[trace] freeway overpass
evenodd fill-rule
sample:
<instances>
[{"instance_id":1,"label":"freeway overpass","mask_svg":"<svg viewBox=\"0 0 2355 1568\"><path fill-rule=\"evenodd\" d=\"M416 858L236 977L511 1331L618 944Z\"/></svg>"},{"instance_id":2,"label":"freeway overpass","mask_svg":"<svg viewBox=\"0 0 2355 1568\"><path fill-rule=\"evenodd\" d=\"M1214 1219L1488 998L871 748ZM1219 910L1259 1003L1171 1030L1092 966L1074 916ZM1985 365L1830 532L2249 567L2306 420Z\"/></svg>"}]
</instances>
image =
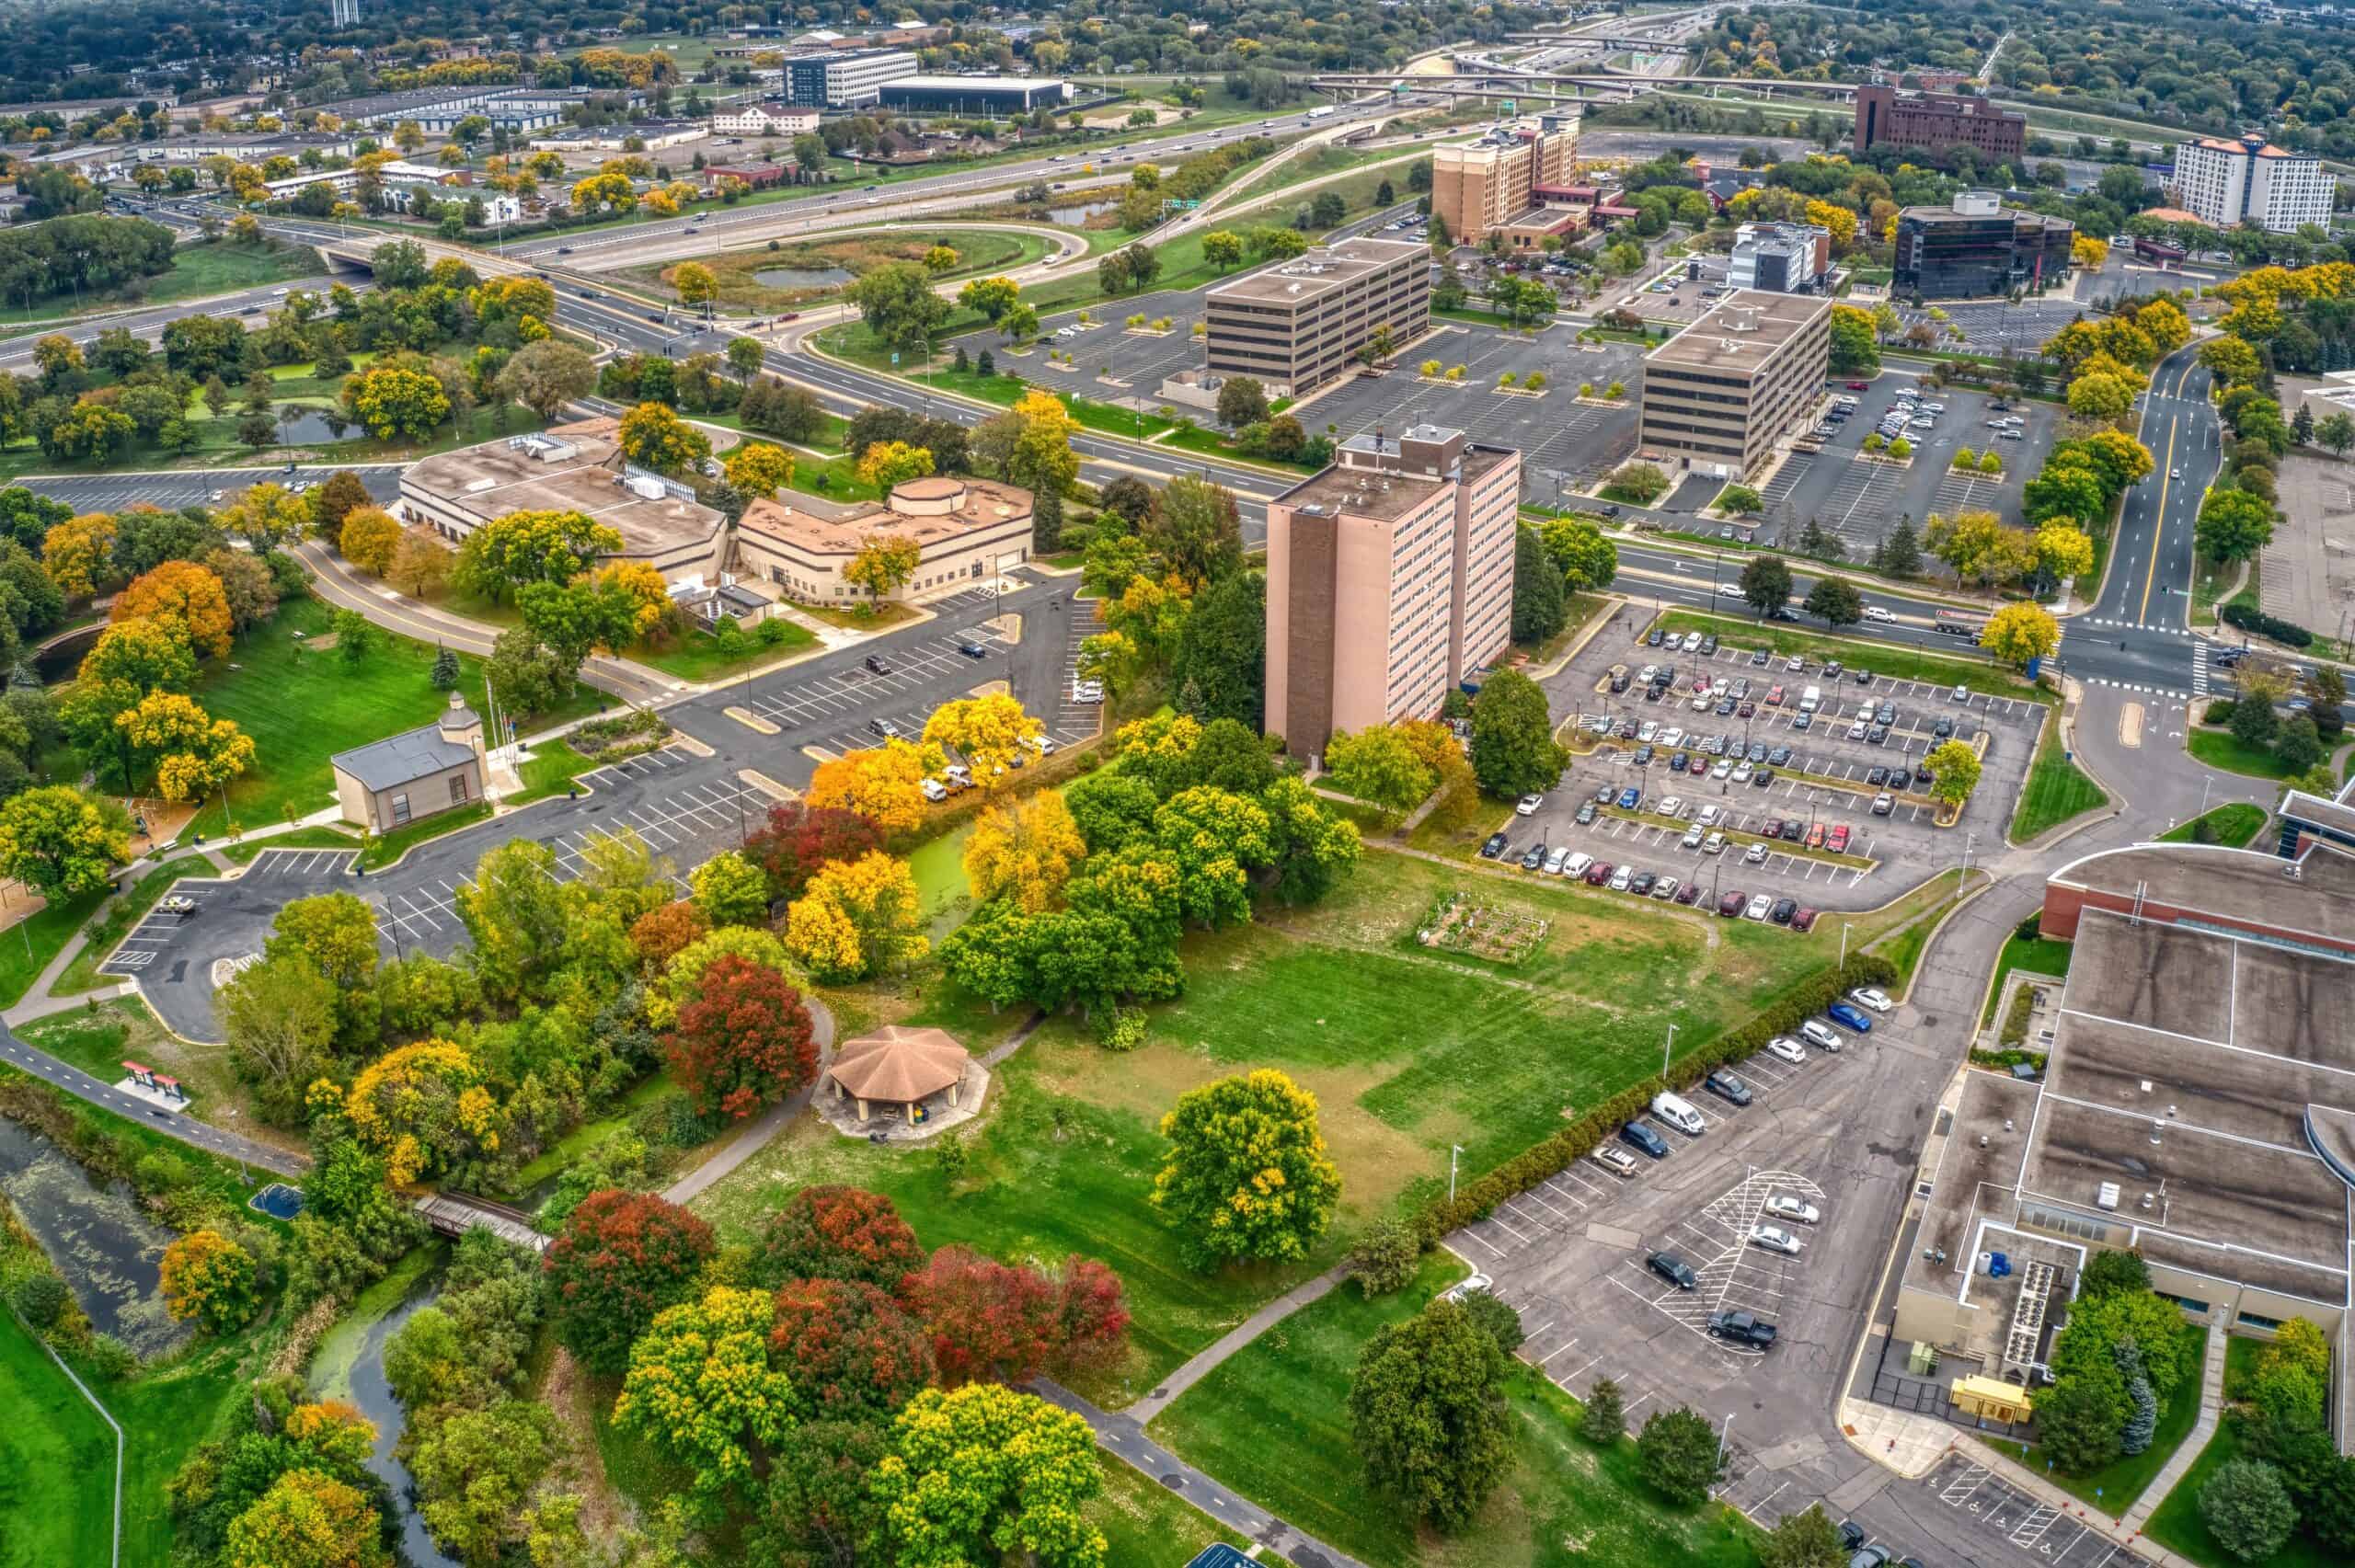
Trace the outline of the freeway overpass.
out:
<instances>
[{"instance_id":1,"label":"freeway overpass","mask_svg":"<svg viewBox=\"0 0 2355 1568\"><path fill-rule=\"evenodd\" d=\"M1665 77L1604 67L1578 72L1518 72L1494 69L1453 75L1413 78L1417 94L1450 93L1455 96L1524 97L1554 86L1626 92L1667 86L1727 86L1768 97L1783 94L1851 101L1856 90L1855 84L1743 77L1683 75ZM1362 91L1388 87L1401 78L1390 74L1331 74L1302 78L1303 85L1327 91Z\"/></svg>"}]
</instances>

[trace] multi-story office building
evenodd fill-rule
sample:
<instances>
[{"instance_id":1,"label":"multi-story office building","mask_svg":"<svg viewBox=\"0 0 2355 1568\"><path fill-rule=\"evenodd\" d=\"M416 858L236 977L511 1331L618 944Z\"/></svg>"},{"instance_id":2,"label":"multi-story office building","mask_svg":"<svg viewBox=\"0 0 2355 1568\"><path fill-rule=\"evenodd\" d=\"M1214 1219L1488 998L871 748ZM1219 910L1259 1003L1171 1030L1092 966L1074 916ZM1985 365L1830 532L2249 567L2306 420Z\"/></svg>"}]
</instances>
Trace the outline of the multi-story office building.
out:
<instances>
[{"instance_id":1,"label":"multi-story office building","mask_svg":"<svg viewBox=\"0 0 2355 1568\"><path fill-rule=\"evenodd\" d=\"M1576 118L1548 115L1534 127L1515 123L1493 128L1474 144L1438 147L1433 154L1432 213L1444 223L1448 235L1458 243L1476 244L1538 204L1539 188L1568 186L1574 178L1577 161Z\"/></svg>"},{"instance_id":2,"label":"multi-story office building","mask_svg":"<svg viewBox=\"0 0 2355 1568\"><path fill-rule=\"evenodd\" d=\"M889 80L879 86L879 99L884 108L911 114L974 117L1012 116L1033 112L1041 108L1059 108L1074 95L1069 82L1055 78L994 75L935 75L909 74Z\"/></svg>"},{"instance_id":3,"label":"multi-story office building","mask_svg":"<svg viewBox=\"0 0 2355 1568\"><path fill-rule=\"evenodd\" d=\"M1892 287L1898 293L1928 300L2004 295L2016 289L2035 292L2063 280L2071 265L2074 227L2068 220L2005 207L1993 190L1959 191L1948 207L1911 207L1900 212L1894 248Z\"/></svg>"},{"instance_id":4,"label":"multi-story office building","mask_svg":"<svg viewBox=\"0 0 2355 1568\"><path fill-rule=\"evenodd\" d=\"M1212 289L1206 294L1207 368L1212 374L1249 376L1265 383L1271 395L1302 396L1345 370L1360 349L1382 327L1388 326L1393 343L1403 346L1429 329L1430 258L1427 246L1405 242L1354 238L1319 248Z\"/></svg>"},{"instance_id":5,"label":"multi-story office building","mask_svg":"<svg viewBox=\"0 0 2355 1568\"><path fill-rule=\"evenodd\" d=\"M1809 416L1829 369L1831 301L1824 298L1742 291L1729 294L1685 330L1646 357L1641 400L1640 449L1724 477L1740 478L1759 473L1777 439Z\"/></svg>"},{"instance_id":6,"label":"multi-story office building","mask_svg":"<svg viewBox=\"0 0 2355 1568\"><path fill-rule=\"evenodd\" d=\"M917 74L920 60L913 52L893 49L844 50L787 58L783 67L784 97L787 103L837 109L877 103L883 82Z\"/></svg>"},{"instance_id":7,"label":"multi-story office building","mask_svg":"<svg viewBox=\"0 0 2355 1568\"><path fill-rule=\"evenodd\" d=\"M1737 290L1752 289L1769 292L1787 293L1814 292L1828 280L1831 258L1830 231L1818 225L1775 223L1743 223L1737 229L1728 273L1729 287Z\"/></svg>"},{"instance_id":8,"label":"multi-story office building","mask_svg":"<svg viewBox=\"0 0 2355 1568\"><path fill-rule=\"evenodd\" d=\"M2016 161L2024 156L2027 123L2024 114L2000 109L1988 100L1975 96L1905 91L1885 85L1867 85L1856 88L1853 150L1860 154L1882 144L1935 151L1967 147L1985 161Z\"/></svg>"},{"instance_id":9,"label":"multi-story office building","mask_svg":"<svg viewBox=\"0 0 2355 1568\"><path fill-rule=\"evenodd\" d=\"M815 106L795 106L773 101L750 103L719 109L713 116L712 128L718 134L789 136L816 132L821 118Z\"/></svg>"},{"instance_id":10,"label":"multi-story office building","mask_svg":"<svg viewBox=\"0 0 2355 1568\"><path fill-rule=\"evenodd\" d=\"M1448 692L1509 647L1522 458L1516 450L1471 442L1462 430L1422 425L1392 439L1379 431L1343 442L1334 464L1270 502L1268 509L1266 706L1268 727L1303 760L1321 752L1333 732L1436 714Z\"/></svg>"},{"instance_id":11,"label":"multi-story office building","mask_svg":"<svg viewBox=\"0 0 2355 1568\"><path fill-rule=\"evenodd\" d=\"M2178 144L2171 184L2179 204L2213 227L2223 229L2252 223L2269 233L2291 233L2307 224L2328 228L2333 208L2335 182L2315 155L2290 152L2269 143L2262 132L2251 132L2235 141L2205 138Z\"/></svg>"}]
</instances>

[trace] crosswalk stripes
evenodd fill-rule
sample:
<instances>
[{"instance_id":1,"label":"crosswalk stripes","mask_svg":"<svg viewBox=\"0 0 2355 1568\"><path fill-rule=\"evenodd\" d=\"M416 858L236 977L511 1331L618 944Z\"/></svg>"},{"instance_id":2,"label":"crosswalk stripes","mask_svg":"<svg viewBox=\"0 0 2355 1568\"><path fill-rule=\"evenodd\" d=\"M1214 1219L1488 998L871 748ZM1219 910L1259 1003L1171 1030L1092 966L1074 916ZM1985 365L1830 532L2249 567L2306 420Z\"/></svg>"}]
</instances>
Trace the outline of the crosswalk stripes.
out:
<instances>
[{"instance_id":1,"label":"crosswalk stripes","mask_svg":"<svg viewBox=\"0 0 2355 1568\"><path fill-rule=\"evenodd\" d=\"M2084 677L2087 683L2177 701L2188 701L2196 693L2138 683L2122 681L2101 677Z\"/></svg>"},{"instance_id":2,"label":"crosswalk stripes","mask_svg":"<svg viewBox=\"0 0 2355 1568\"><path fill-rule=\"evenodd\" d=\"M2131 630L2136 632L2184 637L2197 637L2195 634L2186 627L2149 624L2125 620L2099 617L2078 616L2070 618L2069 624L2097 626Z\"/></svg>"},{"instance_id":3,"label":"crosswalk stripes","mask_svg":"<svg viewBox=\"0 0 2355 1568\"><path fill-rule=\"evenodd\" d=\"M2193 663L2192 693L2196 698L2210 695L2208 663L2208 645L2203 639L2193 642Z\"/></svg>"}]
</instances>

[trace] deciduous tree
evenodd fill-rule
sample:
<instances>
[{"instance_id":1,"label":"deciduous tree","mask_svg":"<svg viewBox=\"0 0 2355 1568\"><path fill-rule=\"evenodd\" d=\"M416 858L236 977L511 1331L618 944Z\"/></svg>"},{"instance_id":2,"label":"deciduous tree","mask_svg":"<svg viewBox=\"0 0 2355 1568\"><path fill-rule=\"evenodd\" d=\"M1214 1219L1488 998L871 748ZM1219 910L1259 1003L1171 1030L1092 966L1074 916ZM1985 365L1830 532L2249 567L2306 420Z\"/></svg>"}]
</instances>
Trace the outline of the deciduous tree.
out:
<instances>
[{"instance_id":1,"label":"deciduous tree","mask_svg":"<svg viewBox=\"0 0 2355 1568\"><path fill-rule=\"evenodd\" d=\"M720 957L706 970L697 997L679 1009L675 1027L662 1038L666 1062L673 1080L682 1085L699 1116L724 1115L740 1121L812 1081L819 1055L809 1012L800 996L778 971L732 955Z\"/></svg>"},{"instance_id":2,"label":"deciduous tree","mask_svg":"<svg viewBox=\"0 0 2355 1568\"><path fill-rule=\"evenodd\" d=\"M662 1310L630 1347L627 1371L613 1413L616 1428L638 1436L691 1473L695 1490L708 1494L752 1479L756 1452L783 1440L795 1425L796 1391L786 1374L769 1366L766 1338L775 1311L766 1293L722 1287Z\"/></svg>"},{"instance_id":3,"label":"deciduous tree","mask_svg":"<svg viewBox=\"0 0 2355 1568\"><path fill-rule=\"evenodd\" d=\"M2202 554L2220 563L2251 558L2269 542L2275 527L2276 509L2261 497L2240 489L2211 489L2202 500L2195 523L2195 540Z\"/></svg>"},{"instance_id":4,"label":"deciduous tree","mask_svg":"<svg viewBox=\"0 0 2355 1568\"><path fill-rule=\"evenodd\" d=\"M890 1295L865 1281L795 1278L787 1280L775 1294L769 1345L773 1358L816 1419L886 1420L936 1377L929 1336Z\"/></svg>"},{"instance_id":5,"label":"deciduous tree","mask_svg":"<svg viewBox=\"0 0 2355 1568\"><path fill-rule=\"evenodd\" d=\"M402 525L382 508L371 504L356 507L348 513L337 535L338 547L345 558L362 570L382 578L389 574L403 536Z\"/></svg>"},{"instance_id":6,"label":"deciduous tree","mask_svg":"<svg viewBox=\"0 0 2355 1568\"><path fill-rule=\"evenodd\" d=\"M1851 1557L1821 1504L1811 1504L1807 1509L1783 1516L1759 1545L1760 1568L1844 1568Z\"/></svg>"},{"instance_id":7,"label":"deciduous tree","mask_svg":"<svg viewBox=\"0 0 2355 1568\"><path fill-rule=\"evenodd\" d=\"M1026 912L1037 913L1058 905L1064 884L1086 855L1088 848L1061 794L1051 789L994 805L978 820L961 860L976 903L1003 897Z\"/></svg>"},{"instance_id":8,"label":"deciduous tree","mask_svg":"<svg viewBox=\"0 0 2355 1568\"><path fill-rule=\"evenodd\" d=\"M109 616L114 622L141 618L178 630L200 657L224 658L229 652L234 629L232 612L220 579L205 567L188 561L167 561L132 581L117 597Z\"/></svg>"},{"instance_id":9,"label":"deciduous tree","mask_svg":"<svg viewBox=\"0 0 2355 1568\"><path fill-rule=\"evenodd\" d=\"M1997 658L2024 666L2029 659L2049 657L2060 642L2060 630L2054 618L2039 605L2030 601L2017 601L2002 606L1991 615L1979 638L1980 646Z\"/></svg>"},{"instance_id":10,"label":"deciduous tree","mask_svg":"<svg viewBox=\"0 0 2355 1568\"><path fill-rule=\"evenodd\" d=\"M473 1055L449 1040L428 1039L396 1048L363 1068L342 1100L342 1108L362 1143L386 1158L389 1180L404 1185L439 1173L475 1153L497 1150L504 1118Z\"/></svg>"},{"instance_id":11,"label":"deciduous tree","mask_svg":"<svg viewBox=\"0 0 2355 1568\"><path fill-rule=\"evenodd\" d=\"M1472 769L1482 789L1494 796L1511 796L1550 789L1559 779L1563 764L1562 751L1553 738L1553 728L1545 694L1535 682L1515 670L1491 674L1472 704Z\"/></svg>"},{"instance_id":12,"label":"deciduous tree","mask_svg":"<svg viewBox=\"0 0 2355 1568\"><path fill-rule=\"evenodd\" d=\"M780 447L762 442L743 442L729 453L722 464L728 484L752 498L768 498L790 483L795 470L795 458Z\"/></svg>"},{"instance_id":13,"label":"deciduous tree","mask_svg":"<svg viewBox=\"0 0 2355 1568\"><path fill-rule=\"evenodd\" d=\"M1978 754L1966 742L1957 739L1945 742L1933 749L1922 763L1935 774L1930 791L1935 798L1957 807L1967 801L1976 787L1982 770Z\"/></svg>"},{"instance_id":14,"label":"deciduous tree","mask_svg":"<svg viewBox=\"0 0 2355 1568\"><path fill-rule=\"evenodd\" d=\"M623 542L617 532L578 511L519 510L500 515L468 535L456 555L455 575L462 586L504 602L511 601L523 586L539 581L562 587L587 570L597 556L620 553Z\"/></svg>"},{"instance_id":15,"label":"deciduous tree","mask_svg":"<svg viewBox=\"0 0 2355 1568\"><path fill-rule=\"evenodd\" d=\"M1260 1070L1212 1082L1184 1094L1158 1129L1169 1146L1153 1188L1153 1203L1181 1226L1180 1244L1192 1266L1207 1270L1233 1261L1297 1261L1329 1225L1339 1194L1339 1173L1325 1149L1315 1098L1279 1070Z\"/></svg>"},{"instance_id":16,"label":"deciduous tree","mask_svg":"<svg viewBox=\"0 0 2355 1568\"><path fill-rule=\"evenodd\" d=\"M924 956L929 950L920 897L906 862L871 851L853 863L829 862L808 883L802 896L788 907L785 942L787 952L821 979L862 979Z\"/></svg>"},{"instance_id":17,"label":"deciduous tree","mask_svg":"<svg viewBox=\"0 0 2355 1568\"><path fill-rule=\"evenodd\" d=\"M870 610L911 579L921 563L921 546L910 536L879 533L870 537L842 568L845 582L868 593ZM870 460L902 443L879 443L868 451ZM892 467L899 460L888 457L880 459L880 467ZM925 457L924 472L929 472L929 456L915 449L916 453ZM866 476L868 464L865 459L861 464L862 477Z\"/></svg>"},{"instance_id":18,"label":"deciduous tree","mask_svg":"<svg viewBox=\"0 0 2355 1568\"><path fill-rule=\"evenodd\" d=\"M105 886L112 866L127 859L130 824L122 809L110 800L90 796L72 786L60 784L25 790L0 804L0 871L51 898L86 893Z\"/></svg>"},{"instance_id":19,"label":"deciduous tree","mask_svg":"<svg viewBox=\"0 0 2355 1568\"><path fill-rule=\"evenodd\" d=\"M2200 1489L2197 1499L2200 1518L2220 1545L2243 1562L2260 1562L2279 1552L2288 1541L2297 1521L2297 1510L2281 1482L2280 1472L2269 1464L2250 1459L2234 1459L2222 1465Z\"/></svg>"},{"instance_id":20,"label":"deciduous tree","mask_svg":"<svg viewBox=\"0 0 2355 1568\"><path fill-rule=\"evenodd\" d=\"M1080 1511L1101 1489L1102 1476L1094 1438L1085 1421L1034 1396L993 1384L974 1384L950 1391L924 1390L902 1411L893 1425L891 1449L875 1467L868 1486L882 1513L882 1540L890 1561L906 1568L948 1568L1018 1556L1043 1568L1101 1568L1108 1559L1108 1542Z\"/></svg>"},{"instance_id":21,"label":"deciduous tree","mask_svg":"<svg viewBox=\"0 0 2355 1568\"><path fill-rule=\"evenodd\" d=\"M452 415L452 405L448 393L434 376L397 363L374 364L346 378L339 395L345 410L380 441L397 437L422 441Z\"/></svg>"},{"instance_id":22,"label":"deciduous tree","mask_svg":"<svg viewBox=\"0 0 2355 1568\"><path fill-rule=\"evenodd\" d=\"M313 1468L287 1470L228 1527L223 1560L231 1568L389 1568L394 1559L382 1541L379 1514L359 1489Z\"/></svg>"},{"instance_id":23,"label":"deciduous tree","mask_svg":"<svg viewBox=\"0 0 2355 1568\"><path fill-rule=\"evenodd\" d=\"M854 810L794 802L772 807L765 822L750 835L743 853L761 867L767 879L769 899L788 901L801 895L810 877L827 861L853 862L881 845L881 836L875 824Z\"/></svg>"},{"instance_id":24,"label":"deciduous tree","mask_svg":"<svg viewBox=\"0 0 2355 1568\"><path fill-rule=\"evenodd\" d=\"M1718 1435L1705 1418L1686 1407L1656 1412L1648 1418L1637 1437L1639 1471L1644 1481L1673 1506L1693 1507L1705 1501L1721 1473Z\"/></svg>"},{"instance_id":25,"label":"deciduous tree","mask_svg":"<svg viewBox=\"0 0 2355 1568\"><path fill-rule=\"evenodd\" d=\"M799 1188L770 1217L762 1232L754 1276L771 1286L797 1278L861 1282L895 1293L905 1276L926 1265L926 1253L888 1197L857 1188L821 1184Z\"/></svg>"},{"instance_id":26,"label":"deciduous tree","mask_svg":"<svg viewBox=\"0 0 2355 1568\"><path fill-rule=\"evenodd\" d=\"M1451 1534L1467 1527L1512 1465L1511 1419L1500 1389L1508 1364L1497 1343L1457 1302L1439 1299L1410 1321L1380 1328L1360 1354L1348 1398L1353 1445L1365 1464L1369 1481L1416 1517Z\"/></svg>"},{"instance_id":27,"label":"deciduous tree","mask_svg":"<svg viewBox=\"0 0 2355 1568\"><path fill-rule=\"evenodd\" d=\"M766 915L768 899L765 876L747 856L733 851L722 851L690 874L694 902L709 927L758 924Z\"/></svg>"},{"instance_id":28,"label":"deciduous tree","mask_svg":"<svg viewBox=\"0 0 2355 1568\"><path fill-rule=\"evenodd\" d=\"M936 751L895 739L879 749L853 751L818 766L806 796L810 807L843 809L864 818L883 833L904 831L921 824L925 807L919 783L940 765Z\"/></svg>"},{"instance_id":29,"label":"deciduous tree","mask_svg":"<svg viewBox=\"0 0 2355 1568\"><path fill-rule=\"evenodd\" d=\"M161 1265L160 1288L167 1310L177 1321L197 1321L207 1333L221 1336L234 1332L247 1321L258 1304L257 1265L252 1255L232 1240L210 1228L184 1233L167 1248Z\"/></svg>"},{"instance_id":30,"label":"deciduous tree","mask_svg":"<svg viewBox=\"0 0 2355 1568\"><path fill-rule=\"evenodd\" d=\"M698 1217L654 1195L609 1190L592 1194L576 1207L544 1255L543 1266L550 1295L551 1316L558 1339L592 1371L608 1374L623 1371L633 1342L661 1310L685 1299L715 1248L711 1228Z\"/></svg>"},{"instance_id":31,"label":"deciduous tree","mask_svg":"<svg viewBox=\"0 0 2355 1568\"><path fill-rule=\"evenodd\" d=\"M709 439L684 421L667 404L642 401L621 417L618 443L627 459L660 473L677 474L700 464L710 456Z\"/></svg>"}]
</instances>

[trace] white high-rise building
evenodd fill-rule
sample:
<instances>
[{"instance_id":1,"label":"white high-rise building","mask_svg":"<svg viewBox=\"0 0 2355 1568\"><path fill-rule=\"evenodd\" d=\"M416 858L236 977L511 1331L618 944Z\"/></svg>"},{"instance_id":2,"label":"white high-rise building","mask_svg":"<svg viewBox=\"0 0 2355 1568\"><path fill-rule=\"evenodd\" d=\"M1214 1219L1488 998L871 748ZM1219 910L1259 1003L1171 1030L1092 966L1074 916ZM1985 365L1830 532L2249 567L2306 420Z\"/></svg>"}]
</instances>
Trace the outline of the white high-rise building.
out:
<instances>
[{"instance_id":1,"label":"white high-rise building","mask_svg":"<svg viewBox=\"0 0 2355 1568\"><path fill-rule=\"evenodd\" d=\"M361 17L361 8L360 0L330 0L331 24L337 27L350 27L358 25Z\"/></svg>"},{"instance_id":2,"label":"white high-rise building","mask_svg":"<svg viewBox=\"0 0 2355 1568\"><path fill-rule=\"evenodd\" d=\"M2220 230L2251 223L2269 233L2291 233L2306 224L2327 228L2333 207L2334 180L2315 155L2293 153L2270 144L2262 133L2251 132L2235 141L2207 139L2184 142L2177 146L2173 180L2177 202Z\"/></svg>"}]
</instances>

